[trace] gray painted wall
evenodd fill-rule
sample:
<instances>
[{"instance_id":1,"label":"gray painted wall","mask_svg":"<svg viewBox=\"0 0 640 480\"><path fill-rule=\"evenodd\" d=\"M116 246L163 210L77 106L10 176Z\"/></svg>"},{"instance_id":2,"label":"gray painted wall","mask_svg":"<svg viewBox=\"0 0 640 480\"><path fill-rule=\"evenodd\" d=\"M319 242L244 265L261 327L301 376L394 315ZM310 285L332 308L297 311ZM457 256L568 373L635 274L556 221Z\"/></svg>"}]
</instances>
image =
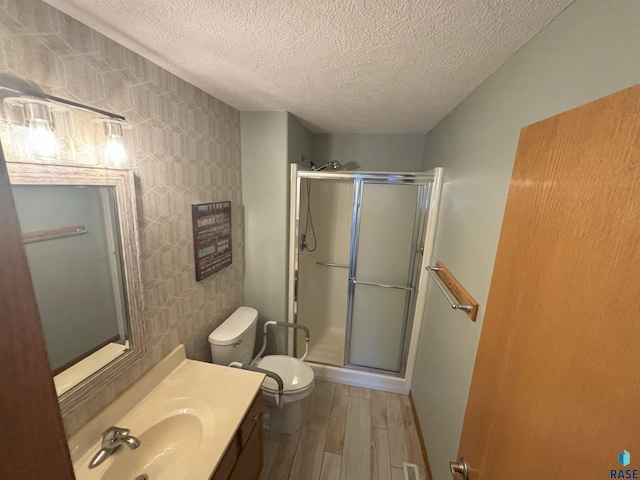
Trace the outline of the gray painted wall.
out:
<instances>
[{"instance_id":1,"label":"gray painted wall","mask_svg":"<svg viewBox=\"0 0 640 480\"><path fill-rule=\"evenodd\" d=\"M289 193L290 163L299 161L301 155L310 156L311 134L288 112L242 112L240 116L241 124L242 189L245 220L245 304L257 309L259 313L259 332L266 320L286 321L287 303L289 220ZM269 352L286 353L286 332L281 332L269 338L276 341L269 344ZM259 333L258 342L261 346L262 338Z\"/></svg>"},{"instance_id":2,"label":"gray painted wall","mask_svg":"<svg viewBox=\"0 0 640 480\"><path fill-rule=\"evenodd\" d=\"M420 171L421 167L425 138L424 134L314 134L312 144L312 161L319 166L335 159L345 165L352 162L358 163L358 170L373 171ZM355 169L350 164L349 169Z\"/></svg>"},{"instance_id":3,"label":"gray painted wall","mask_svg":"<svg viewBox=\"0 0 640 480\"><path fill-rule=\"evenodd\" d=\"M257 309L259 313L259 330L265 321L284 321L286 317L286 290L288 203L287 112L240 112L241 137L242 187L245 223L245 304Z\"/></svg>"},{"instance_id":4,"label":"gray painted wall","mask_svg":"<svg viewBox=\"0 0 640 480\"><path fill-rule=\"evenodd\" d=\"M288 135L287 142L289 163L301 163L301 154L308 158L311 156L312 146L312 138L314 137L292 114L288 114ZM302 165L309 167L308 163L304 162Z\"/></svg>"},{"instance_id":5,"label":"gray painted wall","mask_svg":"<svg viewBox=\"0 0 640 480\"><path fill-rule=\"evenodd\" d=\"M435 480L451 479L447 462L456 457L471 378L479 339L511 173L520 129L524 126L640 82L640 2L633 0L606 2L595 0L578 0L488 79L426 136L423 169L445 166L445 180L433 261L441 260L480 303L478 321L474 325L464 314L451 310L440 291L434 288L429 290L412 390Z\"/></svg>"}]
</instances>

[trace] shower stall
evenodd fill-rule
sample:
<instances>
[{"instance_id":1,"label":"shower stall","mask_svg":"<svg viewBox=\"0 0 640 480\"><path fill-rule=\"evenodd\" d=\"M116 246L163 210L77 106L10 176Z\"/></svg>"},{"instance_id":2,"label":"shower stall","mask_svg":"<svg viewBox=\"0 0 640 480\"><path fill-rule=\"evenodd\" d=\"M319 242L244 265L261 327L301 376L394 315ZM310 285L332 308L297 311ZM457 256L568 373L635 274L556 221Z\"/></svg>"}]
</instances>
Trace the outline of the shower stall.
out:
<instances>
[{"instance_id":1,"label":"shower stall","mask_svg":"<svg viewBox=\"0 0 640 480\"><path fill-rule=\"evenodd\" d=\"M442 179L442 169L415 173L341 171L333 169L306 171L293 164L291 170L291 203L289 265L289 321L307 326L312 334L308 359L317 377L349 384L407 393L410 385L425 297L426 270L431 254ZM291 337L288 347L295 355L301 339Z\"/></svg>"}]
</instances>

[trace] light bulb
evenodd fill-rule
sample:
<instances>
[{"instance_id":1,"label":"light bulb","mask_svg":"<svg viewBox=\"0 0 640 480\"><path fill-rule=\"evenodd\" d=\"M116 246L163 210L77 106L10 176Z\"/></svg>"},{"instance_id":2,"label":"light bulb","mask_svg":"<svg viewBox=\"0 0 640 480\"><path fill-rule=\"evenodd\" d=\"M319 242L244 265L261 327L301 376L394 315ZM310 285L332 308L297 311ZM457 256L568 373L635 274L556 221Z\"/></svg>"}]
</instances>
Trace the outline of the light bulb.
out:
<instances>
[{"instance_id":1,"label":"light bulb","mask_svg":"<svg viewBox=\"0 0 640 480\"><path fill-rule=\"evenodd\" d=\"M108 119L99 119L93 121L97 124L96 139L97 146L96 151L100 163L109 166L120 168L126 166L128 161L128 156L123 141L123 137L124 129L131 127L124 122Z\"/></svg>"},{"instance_id":2,"label":"light bulb","mask_svg":"<svg viewBox=\"0 0 640 480\"><path fill-rule=\"evenodd\" d=\"M112 134L107 136L107 139L104 145L103 155L106 164L120 167L126 164L127 158L126 150L123 144L121 136Z\"/></svg>"},{"instance_id":3,"label":"light bulb","mask_svg":"<svg viewBox=\"0 0 640 480\"><path fill-rule=\"evenodd\" d=\"M49 160L55 160L58 156L58 142L49 122L45 120L37 118L33 118L29 120L28 129L28 141L30 156L40 159Z\"/></svg>"}]
</instances>

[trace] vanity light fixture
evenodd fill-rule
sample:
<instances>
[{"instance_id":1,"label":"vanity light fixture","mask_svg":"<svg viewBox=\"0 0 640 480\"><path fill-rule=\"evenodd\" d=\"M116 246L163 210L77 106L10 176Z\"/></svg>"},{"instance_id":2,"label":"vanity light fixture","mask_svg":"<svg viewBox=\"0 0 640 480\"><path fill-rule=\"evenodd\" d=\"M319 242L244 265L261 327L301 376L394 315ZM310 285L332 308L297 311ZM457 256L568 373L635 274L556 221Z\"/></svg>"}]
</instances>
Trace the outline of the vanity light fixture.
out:
<instances>
[{"instance_id":1,"label":"vanity light fixture","mask_svg":"<svg viewBox=\"0 0 640 480\"><path fill-rule=\"evenodd\" d=\"M28 124L28 146L31 157L45 161L53 161L57 159L59 155L59 147L57 138L53 130L53 123L51 111L51 107L44 101L30 99L24 102L25 118Z\"/></svg>"},{"instance_id":2,"label":"vanity light fixture","mask_svg":"<svg viewBox=\"0 0 640 480\"><path fill-rule=\"evenodd\" d=\"M128 167L128 156L123 143L123 131L132 127L123 116L79 103L44 93L36 86L21 79L0 74L0 100L8 93L12 95L3 99L4 115L0 108L0 137L18 161L31 162L56 163L61 160L65 163L79 163L112 167ZM97 142L85 141L92 136L90 131L81 131L78 139L74 139L71 117L73 113L69 107L99 114L103 117L92 121L97 125L95 138Z\"/></svg>"},{"instance_id":3,"label":"vanity light fixture","mask_svg":"<svg viewBox=\"0 0 640 480\"><path fill-rule=\"evenodd\" d=\"M126 150L123 143L123 134L125 129L132 127L127 123L113 119L107 118L95 120L97 126L96 139L98 162L107 166L118 167L122 167L126 166L128 158Z\"/></svg>"},{"instance_id":4,"label":"vanity light fixture","mask_svg":"<svg viewBox=\"0 0 640 480\"><path fill-rule=\"evenodd\" d=\"M54 108L64 110L62 107L55 106L48 101L30 97L9 97L4 100L5 108L8 112L7 119L10 125L13 144L22 160L33 160L41 162L55 162L59 157L59 142L55 133L52 112Z\"/></svg>"}]
</instances>

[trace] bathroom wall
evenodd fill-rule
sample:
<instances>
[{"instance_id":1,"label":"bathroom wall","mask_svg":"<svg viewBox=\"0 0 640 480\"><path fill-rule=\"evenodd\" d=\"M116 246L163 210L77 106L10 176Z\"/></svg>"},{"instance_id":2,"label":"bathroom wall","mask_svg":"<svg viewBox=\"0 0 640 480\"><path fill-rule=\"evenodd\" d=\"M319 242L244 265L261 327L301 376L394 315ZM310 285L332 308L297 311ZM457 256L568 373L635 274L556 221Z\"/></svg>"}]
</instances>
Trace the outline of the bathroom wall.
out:
<instances>
[{"instance_id":1,"label":"bathroom wall","mask_svg":"<svg viewBox=\"0 0 640 480\"><path fill-rule=\"evenodd\" d=\"M354 169L352 161L357 165L357 169L367 171L421 171L425 138L424 134L314 134L312 142L312 160L318 167L335 159L344 165L351 163L348 169Z\"/></svg>"},{"instance_id":2,"label":"bathroom wall","mask_svg":"<svg viewBox=\"0 0 640 480\"><path fill-rule=\"evenodd\" d=\"M578 0L490 77L427 135L423 168L445 166L443 195L433 259L442 261L481 305L477 323L472 323L466 315L452 310L439 290L431 287L428 294L412 390L428 453L434 480L451 479L447 463L456 457L499 235L520 128L529 124L640 82L640 23L640 2L633 0L606 2L595 0Z\"/></svg>"},{"instance_id":3,"label":"bathroom wall","mask_svg":"<svg viewBox=\"0 0 640 480\"><path fill-rule=\"evenodd\" d=\"M257 309L259 313L259 333L265 321L286 321L286 285L288 205L287 112L241 112L241 143L243 198L246 210L245 223L246 260L245 283L245 301L247 305Z\"/></svg>"},{"instance_id":4,"label":"bathroom wall","mask_svg":"<svg viewBox=\"0 0 640 480\"><path fill-rule=\"evenodd\" d=\"M140 227L141 257L148 353L144 359L106 388L94 392L93 396L63 418L69 436L177 345L184 342L189 358L210 360L207 335L243 302L244 257L240 151L240 117L238 111L38 0L5 0L0 3L0 74L11 74L33 82L48 93L125 115L134 128L135 142L135 174ZM233 265L200 282L195 282L190 204L231 199L233 222Z\"/></svg>"},{"instance_id":5,"label":"bathroom wall","mask_svg":"<svg viewBox=\"0 0 640 480\"><path fill-rule=\"evenodd\" d=\"M289 113L287 117L287 125L288 129L287 134L287 150L289 163L301 163L301 154L308 158L310 156L312 149L312 144L314 135L291 114ZM309 166L307 162L303 162L302 164L307 167Z\"/></svg>"},{"instance_id":6,"label":"bathroom wall","mask_svg":"<svg viewBox=\"0 0 640 480\"><path fill-rule=\"evenodd\" d=\"M299 162L301 155L309 156L311 140L309 131L288 112L241 112L242 147L242 182L244 205L246 209L246 248L245 303L259 310L259 328L266 321L287 321L287 313L290 163ZM269 352L286 353L286 332L282 330L272 337L276 342L270 344ZM258 334L260 346L261 338Z\"/></svg>"}]
</instances>

